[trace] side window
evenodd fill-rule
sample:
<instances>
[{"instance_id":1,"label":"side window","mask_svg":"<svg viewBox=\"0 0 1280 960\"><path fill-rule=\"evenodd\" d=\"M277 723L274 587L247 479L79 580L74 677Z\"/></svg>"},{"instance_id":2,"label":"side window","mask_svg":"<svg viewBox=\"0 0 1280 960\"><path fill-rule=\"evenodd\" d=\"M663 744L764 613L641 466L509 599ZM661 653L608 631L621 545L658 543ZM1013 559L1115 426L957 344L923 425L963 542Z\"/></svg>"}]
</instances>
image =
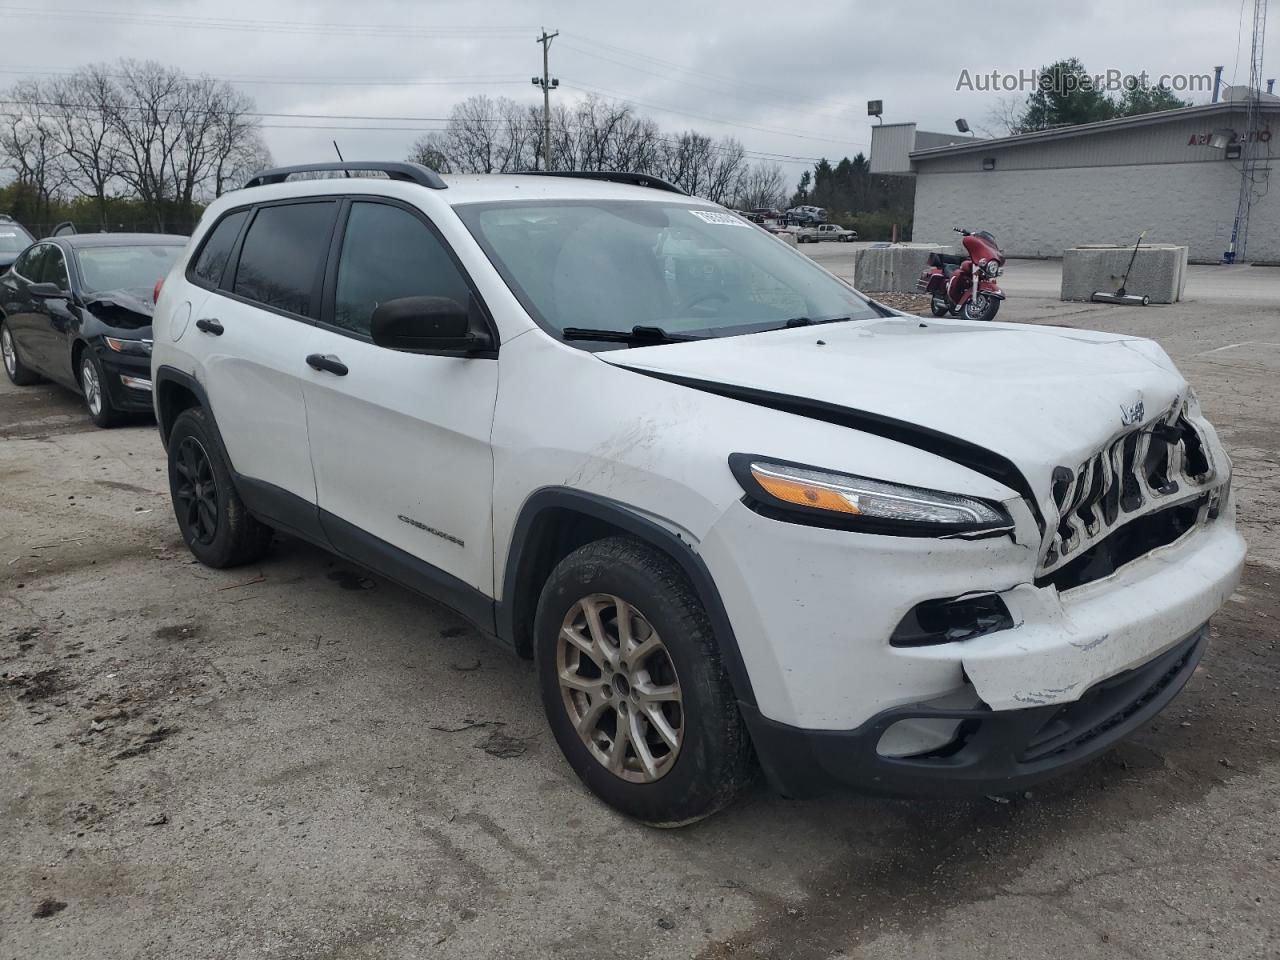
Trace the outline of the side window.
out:
<instances>
[{"instance_id":1,"label":"side window","mask_svg":"<svg viewBox=\"0 0 1280 960\"><path fill-rule=\"evenodd\" d=\"M325 261L337 204L331 200L260 207L246 234L236 271L233 291L239 295L271 307L304 316L312 316L313 294Z\"/></svg>"},{"instance_id":2,"label":"side window","mask_svg":"<svg viewBox=\"0 0 1280 960\"><path fill-rule=\"evenodd\" d=\"M48 244L42 259L40 280L57 285L60 290L67 290L69 286L69 280L66 265L61 249L52 244Z\"/></svg>"},{"instance_id":3,"label":"side window","mask_svg":"<svg viewBox=\"0 0 1280 960\"><path fill-rule=\"evenodd\" d=\"M29 281L34 282L39 282L40 266L45 245L36 245L28 248L13 265L13 270Z\"/></svg>"},{"instance_id":4,"label":"side window","mask_svg":"<svg viewBox=\"0 0 1280 960\"><path fill-rule=\"evenodd\" d=\"M215 226L206 239L192 271L193 276L203 283L216 288L221 280L236 240L249 211L243 210L228 214Z\"/></svg>"},{"instance_id":5,"label":"side window","mask_svg":"<svg viewBox=\"0 0 1280 960\"><path fill-rule=\"evenodd\" d=\"M389 300L412 296L435 296L453 298L466 310L471 296L470 288L441 241L420 219L403 209L383 203L355 202L351 205L337 273L334 323L339 327L365 335L369 335L371 317L378 305Z\"/></svg>"}]
</instances>

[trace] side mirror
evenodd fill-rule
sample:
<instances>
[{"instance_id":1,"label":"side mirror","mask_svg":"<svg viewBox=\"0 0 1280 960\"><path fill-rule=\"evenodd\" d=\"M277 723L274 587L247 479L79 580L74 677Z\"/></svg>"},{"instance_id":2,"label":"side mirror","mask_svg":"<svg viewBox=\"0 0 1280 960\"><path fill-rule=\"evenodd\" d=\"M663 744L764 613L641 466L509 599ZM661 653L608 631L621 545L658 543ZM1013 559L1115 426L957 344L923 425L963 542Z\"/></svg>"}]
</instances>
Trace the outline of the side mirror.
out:
<instances>
[{"instance_id":1,"label":"side mirror","mask_svg":"<svg viewBox=\"0 0 1280 960\"><path fill-rule=\"evenodd\" d=\"M56 283L45 282L31 284L27 287L27 291L30 296L36 299L68 299L70 295L68 291L61 290Z\"/></svg>"},{"instance_id":2,"label":"side mirror","mask_svg":"<svg viewBox=\"0 0 1280 960\"><path fill-rule=\"evenodd\" d=\"M493 337L473 303L470 310L450 297L416 296L386 301L378 306L371 319L371 336L376 345L403 352L430 354L467 354L494 350Z\"/></svg>"}]
</instances>

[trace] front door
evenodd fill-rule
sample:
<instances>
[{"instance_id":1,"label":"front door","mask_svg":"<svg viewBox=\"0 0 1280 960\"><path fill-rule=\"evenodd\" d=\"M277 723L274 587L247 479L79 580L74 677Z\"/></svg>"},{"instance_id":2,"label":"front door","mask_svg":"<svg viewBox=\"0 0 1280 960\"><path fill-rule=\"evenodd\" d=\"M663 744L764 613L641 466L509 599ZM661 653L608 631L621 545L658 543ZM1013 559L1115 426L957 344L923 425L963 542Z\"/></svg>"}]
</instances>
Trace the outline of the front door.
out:
<instances>
[{"instance_id":1,"label":"front door","mask_svg":"<svg viewBox=\"0 0 1280 960\"><path fill-rule=\"evenodd\" d=\"M346 371L308 370L304 389L321 521L331 542L343 552L388 571L403 570L402 581L425 588L468 613L449 590L493 594L491 513L492 461L490 438L497 388L497 360L410 354L375 346L370 339L370 319L378 304L396 298L421 295L451 297L463 305L479 302L446 244L421 213L397 203L358 199L348 205L337 263L331 264L323 323L311 331L311 350L339 361ZM428 582L439 572L441 583Z\"/></svg>"}]
</instances>

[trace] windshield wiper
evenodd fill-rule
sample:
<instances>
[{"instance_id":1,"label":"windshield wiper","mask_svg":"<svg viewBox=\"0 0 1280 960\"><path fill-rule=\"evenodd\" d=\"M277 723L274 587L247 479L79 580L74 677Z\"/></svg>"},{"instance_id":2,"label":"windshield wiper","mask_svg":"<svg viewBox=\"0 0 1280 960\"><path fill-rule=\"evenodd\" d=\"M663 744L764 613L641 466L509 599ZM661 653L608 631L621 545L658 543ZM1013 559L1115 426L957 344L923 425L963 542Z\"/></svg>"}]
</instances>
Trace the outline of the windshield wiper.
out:
<instances>
[{"instance_id":1,"label":"windshield wiper","mask_svg":"<svg viewBox=\"0 0 1280 960\"><path fill-rule=\"evenodd\" d=\"M784 328L791 328L814 325L848 321L852 318L848 316L833 317L820 320L814 320L806 316L789 318L784 324Z\"/></svg>"},{"instance_id":2,"label":"windshield wiper","mask_svg":"<svg viewBox=\"0 0 1280 960\"><path fill-rule=\"evenodd\" d=\"M586 340L623 343L631 345L666 344L697 341L705 338L696 336L669 333L658 326L635 325L629 331L591 328L569 327L563 329L561 335L564 340Z\"/></svg>"}]
</instances>

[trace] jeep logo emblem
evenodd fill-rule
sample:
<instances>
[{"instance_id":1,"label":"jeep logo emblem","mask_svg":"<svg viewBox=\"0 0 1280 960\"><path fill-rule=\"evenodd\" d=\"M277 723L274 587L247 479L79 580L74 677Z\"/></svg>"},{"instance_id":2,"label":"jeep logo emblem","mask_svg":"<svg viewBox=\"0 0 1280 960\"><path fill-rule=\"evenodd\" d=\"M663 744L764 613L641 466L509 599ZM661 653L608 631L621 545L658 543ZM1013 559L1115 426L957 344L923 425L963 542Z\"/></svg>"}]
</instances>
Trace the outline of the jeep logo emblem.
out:
<instances>
[{"instance_id":1,"label":"jeep logo emblem","mask_svg":"<svg viewBox=\"0 0 1280 960\"><path fill-rule=\"evenodd\" d=\"M1122 426L1128 426L1133 425L1141 422L1144 418L1144 401L1140 399L1133 404L1121 407L1122 418Z\"/></svg>"}]
</instances>

